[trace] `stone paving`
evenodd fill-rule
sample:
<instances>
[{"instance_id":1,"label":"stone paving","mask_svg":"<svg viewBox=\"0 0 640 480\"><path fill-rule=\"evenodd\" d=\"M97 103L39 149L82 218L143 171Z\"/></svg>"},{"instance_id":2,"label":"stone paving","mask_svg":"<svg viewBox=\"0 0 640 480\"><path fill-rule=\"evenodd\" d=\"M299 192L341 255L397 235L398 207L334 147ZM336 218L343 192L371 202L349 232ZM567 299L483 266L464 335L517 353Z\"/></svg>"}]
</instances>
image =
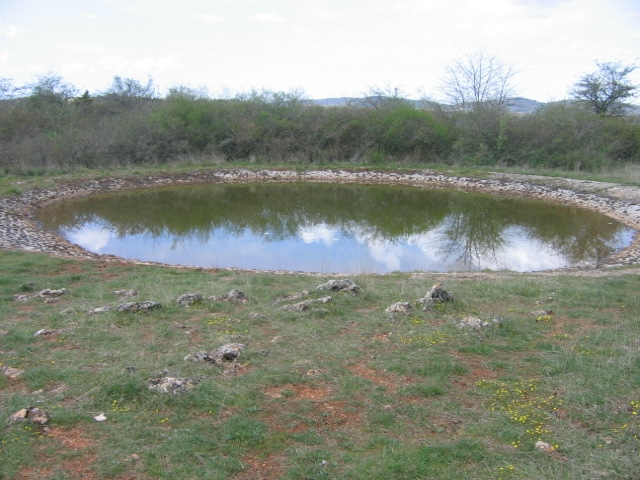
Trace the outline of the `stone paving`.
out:
<instances>
[{"instance_id":1,"label":"stone paving","mask_svg":"<svg viewBox=\"0 0 640 480\"><path fill-rule=\"evenodd\" d=\"M108 255L95 254L69 242L61 236L42 230L32 217L36 209L54 201L102 193L170 185L296 181L373 184L404 184L430 188L464 190L519 197L538 198L546 201L565 204L599 212L640 231L640 188L609 183L525 175L494 173L481 178L473 178L423 170L406 173L396 172L325 170L298 172L294 170L271 170L221 169L182 173L149 175L127 178L105 177L97 180L75 181L64 182L54 189L35 189L16 195L10 195L0 198L0 249L42 252L57 256L148 264L153 262L131 261ZM563 270L579 270L600 269L640 264L640 235L636 235L630 247L610 257L598 265Z\"/></svg>"}]
</instances>

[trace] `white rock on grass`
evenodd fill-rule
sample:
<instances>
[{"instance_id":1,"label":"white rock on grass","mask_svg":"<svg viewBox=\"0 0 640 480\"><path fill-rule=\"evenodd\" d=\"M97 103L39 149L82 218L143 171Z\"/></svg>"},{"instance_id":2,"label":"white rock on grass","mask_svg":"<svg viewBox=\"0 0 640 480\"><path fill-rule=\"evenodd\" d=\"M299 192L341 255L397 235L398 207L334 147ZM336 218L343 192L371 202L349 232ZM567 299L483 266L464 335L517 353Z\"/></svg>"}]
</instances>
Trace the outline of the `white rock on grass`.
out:
<instances>
[{"instance_id":1,"label":"white rock on grass","mask_svg":"<svg viewBox=\"0 0 640 480\"><path fill-rule=\"evenodd\" d=\"M63 288L55 290L51 289L45 289L39 292L38 296L43 298L52 297L58 297L66 293L68 289L64 288Z\"/></svg>"},{"instance_id":2,"label":"white rock on grass","mask_svg":"<svg viewBox=\"0 0 640 480\"><path fill-rule=\"evenodd\" d=\"M229 344L226 344L211 352L205 352L201 351L197 352L193 352L184 357L184 361L217 363L226 362L232 362L236 360L244 349L246 345L237 343L233 343Z\"/></svg>"},{"instance_id":3,"label":"white rock on grass","mask_svg":"<svg viewBox=\"0 0 640 480\"><path fill-rule=\"evenodd\" d=\"M388 307L385 311L386 313L391 314L397 313L408 314L411 310L412 307L410 302L397 302Z\"/></svg>"}]
</instances>

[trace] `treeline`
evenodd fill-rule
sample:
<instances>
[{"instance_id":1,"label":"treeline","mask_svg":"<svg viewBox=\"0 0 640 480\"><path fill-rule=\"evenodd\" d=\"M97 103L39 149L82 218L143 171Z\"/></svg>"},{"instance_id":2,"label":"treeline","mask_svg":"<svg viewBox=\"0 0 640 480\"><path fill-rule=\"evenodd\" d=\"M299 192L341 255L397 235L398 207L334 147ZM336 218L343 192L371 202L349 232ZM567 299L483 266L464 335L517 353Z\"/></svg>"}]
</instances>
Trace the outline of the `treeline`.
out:
<instances>
[{"instance_id":1,"label":"treeline","mask_svg":"<svg viewBox=\"0 0 640 480\"><path fill-rule=\"evenodd\" d=\"M131 79L115 77L112 86L105 92L81 95L59 77L49 76L28 87L15 88L6 80L0 80L0 163L5 173L39 169L52 170L106 167L191 160L206 163L210 161L317 164L344 163L383 164L389 162L462 165L522 166L571 170L596 170L621 164L640 163L640 122L638 116L604 117L575 102L564 101L548 104L531 114L513 114L490 103L484 108L458 111L427 102L422 105L392 96L372 96L353 105L337 107L320 107L297 93L254 91L227 98L214 99L189 88L176 87L160 98L151 80L146 85Z\"/></svg>"}]
</instances>

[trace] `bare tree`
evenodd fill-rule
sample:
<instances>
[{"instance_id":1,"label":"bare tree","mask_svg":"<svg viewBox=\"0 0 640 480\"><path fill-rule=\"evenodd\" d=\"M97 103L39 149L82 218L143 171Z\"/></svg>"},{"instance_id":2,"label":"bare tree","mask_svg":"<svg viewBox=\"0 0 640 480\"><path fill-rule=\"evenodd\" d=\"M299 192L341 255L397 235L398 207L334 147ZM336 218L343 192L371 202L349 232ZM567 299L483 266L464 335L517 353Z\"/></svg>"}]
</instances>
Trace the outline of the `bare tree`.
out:
<instances>
[{"instance_id":1,"label":"bare tree","mask_svg":"<svg viewBox=\"0 0 640 480\"><path fill-rule=\"evenodd\" d=\"M136 80L131 78L123 78L119 76L114 76L111 87L104 93L105 96L121 106L131 107L133 105L147 102L158 98L157 90L152 79L150 77L145 85Z\"/></svg>"},{"instance_id":2,"label":"bare tree","mask_svg":"<svg viewBox=\"0 0 640 480\"><path fill-rule=\"evenodd\" d=\"M393 86L389 84L379 87L377 86L371 87L362 100L358 100L359 105L378 110L394 110L400 108L413 108L412 102L406 99L406 95L402 88L397 86Z\"/></svg>"},{"instance_id":3,"label":"bare tree","mask_svg":"<svg viewBox=\"0 0 640 480\"><path fill-rule=\"evenodd\" d=\"M14 86L12 80L8 78L0 78L0 100L9 100L15 98L16 94L18 93L20 89Z\"/></svg>"},{"instance_id":4,"label":"bare tree","mask_svg":"<svg viewBox=\"0 0 640 480\"><path fill-rule=\"evenodd\" d=\"M619 62L610 62L602 63L596 62L599 71L584 75L570 90L570 94L575 100L587 103L596 114L604 116L614 116L623 115L628 105L625 100L637 97L638 85L633 84L627 77L639 67L635 65L624 65Z\"/></svg>"},{"instance_id":5,"label":"bare tree","mask_svg":"<svg viewBox=\"0 0 640 480\"><path fill-rule=\"evenodd\" d=\"M33 84L29 86L31 93L30 98L33 104L38 106L51 105L62 105L74 98L77 94L77 90L75 86L64 81L62 77L58 75L49 73L45 75L37 77L37 81Z\"/></svg>"},{"instance_id":6,"label":"bare tree","mask_svg":"<svg viewBox=\"0 0 640 480\"><path fill-rule=\"evenodd\" d=\"M15 107L17 103L16 100L17 99L24 95L24 94L28 87L18 87L14 86L12 80L8 78L0 78L0 112L5 112L12 111Z\"/></svg>"},{"instance_id":7,"label":"bare tree","mask_svg":"<svg viewBox=\"0 0 640 480\"><path fill-rule=\"evenodd\" d=\"M478 111L487 106L493 109L504 107L509 97L513 96L512 79L515 74L512 65L503 62L496 56L480 49L448 64L445 68L445 76L440 89L454 106L465 111Z\"/></svg>"}]
</instances>

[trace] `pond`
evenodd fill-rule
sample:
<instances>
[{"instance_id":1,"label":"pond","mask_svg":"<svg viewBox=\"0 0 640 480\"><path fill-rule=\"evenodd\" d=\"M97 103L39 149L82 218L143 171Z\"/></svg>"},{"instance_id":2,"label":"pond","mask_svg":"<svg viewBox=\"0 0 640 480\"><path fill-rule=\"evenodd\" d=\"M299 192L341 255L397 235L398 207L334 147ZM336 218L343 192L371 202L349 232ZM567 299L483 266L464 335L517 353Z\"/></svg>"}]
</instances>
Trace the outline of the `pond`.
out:
<instances>
[{"instance_id":1,"label":"pond","mask_svg":"<svg viewBox=\"0 0 640 480\"><path fill-rule=\"evenodd\" d=\"M635 233L633 229L591 211L529 199L521 199L447 190L433 190L411 186L396 186L308 183L267 183L182 186L112 193L58 202L38 210L37 219L45 229L59 233L70 241L92 252L139 260L189 266L331 273L387 273L395 271L450 271L489 270L535 271L595 263L628 246Z\"/></svg>"}]
</instances>

